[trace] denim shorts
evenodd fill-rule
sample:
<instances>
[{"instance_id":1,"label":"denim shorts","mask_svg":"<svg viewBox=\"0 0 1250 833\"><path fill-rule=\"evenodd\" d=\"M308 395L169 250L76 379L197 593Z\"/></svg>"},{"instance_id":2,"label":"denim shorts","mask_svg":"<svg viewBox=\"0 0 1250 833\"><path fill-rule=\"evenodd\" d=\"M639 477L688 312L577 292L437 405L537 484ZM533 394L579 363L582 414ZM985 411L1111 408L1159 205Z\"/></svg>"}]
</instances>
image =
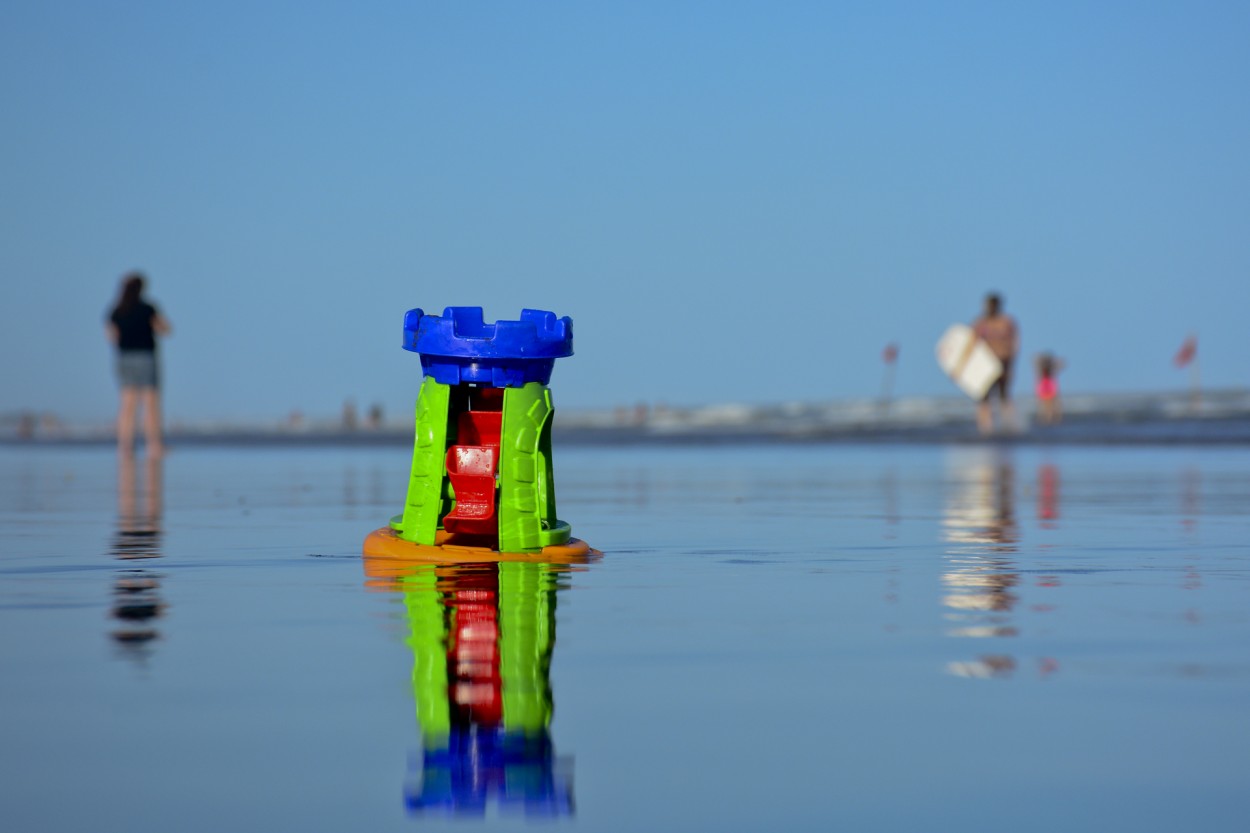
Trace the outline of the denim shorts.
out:
<instances>
[{"instance_id":1,"label":"denim shorts","mask_svg":"<svg viewBox=\"0 0 1250 833\"><path fill-rule=\"evenodd\" d=\"M157 388L159 384L157 359L154 351L142 350L126 350L118 352L116 365L118 380L122 387Z\"/></svg>"}]
</instances>

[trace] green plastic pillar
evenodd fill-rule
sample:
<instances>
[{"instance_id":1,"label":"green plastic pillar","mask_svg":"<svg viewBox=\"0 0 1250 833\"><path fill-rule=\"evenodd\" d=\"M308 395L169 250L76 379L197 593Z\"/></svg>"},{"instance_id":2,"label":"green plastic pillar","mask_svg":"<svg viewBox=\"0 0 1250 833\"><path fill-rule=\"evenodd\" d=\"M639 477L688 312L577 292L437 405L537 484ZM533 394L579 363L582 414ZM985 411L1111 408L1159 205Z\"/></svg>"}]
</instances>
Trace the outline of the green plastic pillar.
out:
<instances>
[{"instance_id":1,"label":"green plastic pillar","mask_svg":"<svg viewBox=\"0 0 1250 833\"><path fill-rule=\"evenodd\" d=\"M557 520L551 450L551 428L554 411L550 389L533 381L519 388L505 389L501 436L499 510L499 549L503 552L537 552L545 546L566 543L571 535L571 526Z\"/></svg>"},{"instance_id":2,"label":"green plastic pillar","mask_svg":"<svg viewBox=\"0 0 1250 833\"><path fill-rule=\"evenodd\" d=\"M451 393L450 386L436 382L432 377L425 377L416 404L414 449L408 490L403 514L390 523L402 539L432 546L441 520L446 511L445 498L447 491L445 462Z\"/></svg>"}]
</instances>

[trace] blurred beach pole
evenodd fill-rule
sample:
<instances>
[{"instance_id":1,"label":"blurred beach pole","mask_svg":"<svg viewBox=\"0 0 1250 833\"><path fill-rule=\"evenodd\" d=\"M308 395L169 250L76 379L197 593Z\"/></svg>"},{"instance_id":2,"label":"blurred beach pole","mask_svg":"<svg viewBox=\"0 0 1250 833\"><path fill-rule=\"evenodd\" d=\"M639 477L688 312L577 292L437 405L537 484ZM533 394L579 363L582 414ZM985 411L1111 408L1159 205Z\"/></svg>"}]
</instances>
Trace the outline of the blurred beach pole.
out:
<instances>
[{"instance_id":1,"label":"blurred beach pole","mask_svg":"<svg viewBox=\"0 0 1250 833\"><path fill-rule=\"evenodd\" d=\"M882 352L882 358L884 365L882 386L879 404L880 416L888 415L892 399L895 372L899 351L897 342L891 342L885 346Z\"/></svg>"},{"instance_id":2,"label":"blurred beach pole","mask_svg":"<svg viewBox=\"0 0 1250 833\"><path fill-rule=\"evenodd\" d=\"M1190 411L1198 411L1201 403L1201 392L1199 364L1197 360L1197 340L1196 335L1191 334L1186 339L1174 357L1174 365L1178 368L1190 367Z\"/></svg>"}]
</instances>

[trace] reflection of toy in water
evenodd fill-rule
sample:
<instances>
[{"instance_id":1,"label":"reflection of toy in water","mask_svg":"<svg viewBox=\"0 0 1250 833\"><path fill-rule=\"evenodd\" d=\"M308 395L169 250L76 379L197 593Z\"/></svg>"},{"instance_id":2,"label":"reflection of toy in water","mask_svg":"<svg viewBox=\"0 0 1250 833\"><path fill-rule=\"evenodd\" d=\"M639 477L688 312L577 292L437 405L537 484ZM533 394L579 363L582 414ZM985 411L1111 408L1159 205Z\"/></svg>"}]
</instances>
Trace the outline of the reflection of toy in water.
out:
<instances>
[{"instance_id":1,"label":"reflection of toy in water","mask_svg":"<svg viewBox=\"0 0 1250 833\"><path fill-rule=\"evenodd\" d=\"M447 307L441 317L410 309L404 320L405 349L419 353L425 377L418 396L413 460L404 512L365 539L366 556L416 560L487 560L500 553L525 553L556 558L578 558L591 551L585 542L572 538L570 526L556 517L551 445L552 397L547 385L556 358L572 355L572 320L546 311L524 309L519 320L485 324L481 307Z\"/></svg>"},{"instance_id":2,"label":"reflection of toy in water","mask_svg":"<svg viewBox=\"0 0 1250 833\"><path fill-rule=\"evenodd\" d=\"M365 557L371 586L403 592L410 630L408 642L414 653L413 686L424 747L405 792L406 805L412 814L440 813L481 816L493 802L503 811L523 811L526 816L565 816L573 812L571 761L555 756L549 729L553 709L549 672L555 637L555 595L570 566L522 560L397 566L393 560Z\"/></svg>"}]
</instances>

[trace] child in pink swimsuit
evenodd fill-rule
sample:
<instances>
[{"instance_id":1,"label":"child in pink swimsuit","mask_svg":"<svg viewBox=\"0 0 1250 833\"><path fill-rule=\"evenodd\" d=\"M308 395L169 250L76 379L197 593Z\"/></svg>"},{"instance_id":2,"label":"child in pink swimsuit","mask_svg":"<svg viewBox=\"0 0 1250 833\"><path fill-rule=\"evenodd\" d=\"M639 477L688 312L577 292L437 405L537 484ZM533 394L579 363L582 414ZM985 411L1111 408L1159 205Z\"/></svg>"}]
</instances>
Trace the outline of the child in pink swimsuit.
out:
<instances>
[{"instance_id":1,"label":"child in pink swimsuit","mask_svg":"<svg viewBox=\"0 0 1250 833\"><path fill-rule=\"evenodd\" d=\"M1049 353L1039 355L1036 361L1038 378L1035 391L1038 402L1039 420L1044 424L1057 424L1062 417L1057 376L1063 366L1063 362Z\"/></svg>"}]
</instances>

